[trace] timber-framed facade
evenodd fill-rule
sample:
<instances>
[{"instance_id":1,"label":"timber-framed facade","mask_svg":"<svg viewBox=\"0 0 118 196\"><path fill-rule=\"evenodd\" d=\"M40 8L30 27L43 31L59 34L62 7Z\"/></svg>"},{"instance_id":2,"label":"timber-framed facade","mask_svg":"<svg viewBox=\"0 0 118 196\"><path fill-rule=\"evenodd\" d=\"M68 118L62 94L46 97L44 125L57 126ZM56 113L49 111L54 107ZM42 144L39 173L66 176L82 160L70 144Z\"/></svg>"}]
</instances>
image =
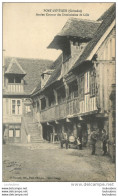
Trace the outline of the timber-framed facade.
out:
<instances>
[{"instance_id":1,"label":"timber-framed facade","mask_svg":"<svg viewBox=\"0 0 118 196\"><path fill-rule=\"evenodd\" d=\"M79 20L75 19L69 19L59 34L56 35L48 47L62 50L62 53L59 58L55 61L56 67L42 89L35 89L31 96L34 104L34 115L39 122L42 129L42 137L47 140L54 142L59 136L63 127L68 134L68 135L72 133L77 137L79 132L79 126L82 131L83 137L87 131L88 139L92 129L97 129L100 136L103 128L106 130L109 137L109 153L113 155L112 153L115 143L115 115L112 111L115 106L115 97L113 101L110 98L114 91L115 85L115 4L96 21Z\"/></svg>"},{"instance_id":2,"label":"timber-framed facade","mask_svg":"<svg viewBox=\"0 0 118 196\"><path fill-rule=\"evenodd\" d=\"M116 9L114 4L96 21L71 18L66 23L61 32L57 34L49 45L48 48L58 49L62 51L61 55L50 66L46 66L47 70L40 72L35 66L35 74L32 75L33 71L27 73L26 66L23 67L18 61L13 59L3 74L5 78L5 83L3 91L3 103L4 107L3 120L3 138L8 142L38 142L41 140L46 140L52 142L58 139L63 128L69 136L72 132L76 138L81 130L83 137L88 133L88 141L92 129L97 129L101 136L103 127L106 130L109 137L108 151L114 158L115 154L113 153L115 146L115 86L116 84L115 77L115 19ZM28 85L28 77L32 78L31 82ZM33 78L37 74L38 72L37 78ZM29 86L33 84L31 89Z\"/></svg>"}]
</instances>

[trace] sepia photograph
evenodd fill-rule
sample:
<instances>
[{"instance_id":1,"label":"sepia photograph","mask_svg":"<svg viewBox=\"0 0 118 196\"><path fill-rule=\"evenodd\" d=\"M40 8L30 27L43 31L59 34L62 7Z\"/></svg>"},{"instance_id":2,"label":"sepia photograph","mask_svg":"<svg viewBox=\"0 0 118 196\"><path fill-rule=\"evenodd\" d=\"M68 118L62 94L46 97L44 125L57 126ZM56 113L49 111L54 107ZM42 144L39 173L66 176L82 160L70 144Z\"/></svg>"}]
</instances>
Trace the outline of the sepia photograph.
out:
<instances>
[{"instance_id":1,"label":"sepia photograph","mask_svg":"<svg viewBox=\"0 0 118 196\"><path fill-rule=\"evenodd\" d=\"M116 182L116 59L116 3L111 2L98 3L100 2L89 3L55 3L10 3L4 2L2 5L3 24L2 67L2 106L3 110L2 123L2 181L5 182Z\"/></svg>"}]
</instances>

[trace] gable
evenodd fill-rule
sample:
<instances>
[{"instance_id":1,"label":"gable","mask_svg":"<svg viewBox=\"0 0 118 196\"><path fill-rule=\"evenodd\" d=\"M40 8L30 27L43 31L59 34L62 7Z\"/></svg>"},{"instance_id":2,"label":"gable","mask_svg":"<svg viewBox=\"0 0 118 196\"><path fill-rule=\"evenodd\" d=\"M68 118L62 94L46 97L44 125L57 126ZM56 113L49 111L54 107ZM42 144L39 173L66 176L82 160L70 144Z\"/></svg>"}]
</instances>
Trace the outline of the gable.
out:
<instances>
[{"instance_id":1,"label":"gable","mask_svg":"<svg viewBox=\"0 0 118 196\"><path fill-rule=\"evenodd\" d=\"M5 73L6 74L15 74L26 75L26 73L18 62L15 58L12 58L10 63Z\"/></svg>"},{"instance_id":2,"label":"gable","mask_svg":"<svg viewBox=\"0 0 118 196\"><path fill-rule=\"evenodd\" d=\"M25 70L26 74L23 79L24 83L24 94L30 94L37 85L40 87L40 83L41 75L44 71L46 68L50 68L51 64L52 66L53 61L49 60L37 59L23 58L17 57L17 62L19 63L23 70ZM5 72L7 71L10 64L12 58L10 57L6 57L5 60L5 67L4 65ZM6 73L5 75L7 75Z\"/></svg>"}]
</instances>

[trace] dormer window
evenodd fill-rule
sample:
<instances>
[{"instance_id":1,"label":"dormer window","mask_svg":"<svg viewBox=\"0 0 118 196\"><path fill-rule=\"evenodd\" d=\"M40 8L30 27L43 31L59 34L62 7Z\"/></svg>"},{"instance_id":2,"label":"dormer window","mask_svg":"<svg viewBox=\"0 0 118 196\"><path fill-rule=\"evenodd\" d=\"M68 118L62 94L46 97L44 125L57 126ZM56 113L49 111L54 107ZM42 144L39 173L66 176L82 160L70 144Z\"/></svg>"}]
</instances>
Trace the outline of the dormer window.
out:
<instances>
[{"instance_id":1,"label":"dormer window","mask_svg":"<svg viewBox=\"0 0 118 196\"><path fill-rule=\"evenodd\" d=\"M8 92L19 93L23 92L24 90L24 88L23 79L26 74L26 73L23 69L21 65L19 64L17 60L13 58L10 63L6 71L5 72L6 84L6 88Z\"/></svg>"},{"instance_id":2,"label":"dormer window","mask_svg":"<svg viewBox=\"0 0 118 196\"><path fill-rule=\"evenodd\" d=\"M11 76L11 78L9 75L8 80L9 85L11 83L21 83L21 77L17 77L19 76L15 77Z\"/></svg>"},{"instance_id":3,"label":"dormer window","mask_svg":"<svg viewBox=\"0 0 118 196\"><path fill-rule=\"evenodd\" d=\"M48 69L50 70L45 70L41 75L41 88L43 88L50 77L52 73L54 70Z\"/></svg>"}]
</instances>

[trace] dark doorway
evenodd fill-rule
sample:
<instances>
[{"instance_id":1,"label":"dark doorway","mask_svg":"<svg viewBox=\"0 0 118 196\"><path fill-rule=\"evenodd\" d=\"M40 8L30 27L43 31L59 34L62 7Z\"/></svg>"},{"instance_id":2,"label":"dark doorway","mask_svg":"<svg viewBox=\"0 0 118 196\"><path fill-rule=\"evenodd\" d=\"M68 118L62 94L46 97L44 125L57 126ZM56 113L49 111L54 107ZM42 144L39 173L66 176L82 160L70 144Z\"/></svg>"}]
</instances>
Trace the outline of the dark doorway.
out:
<instances>
[{"instance_id":1,"label":"dark doorway","mask_svg":"<svg viewBox=\"0 0 118 196\"><path fill-rule=\"evenodd\" d=\"M51 133L53 133L53 127L49 125L45 124L43 124L43 138L48 141L50 142L51 140Z\"/></svg>"}]
</instances>

